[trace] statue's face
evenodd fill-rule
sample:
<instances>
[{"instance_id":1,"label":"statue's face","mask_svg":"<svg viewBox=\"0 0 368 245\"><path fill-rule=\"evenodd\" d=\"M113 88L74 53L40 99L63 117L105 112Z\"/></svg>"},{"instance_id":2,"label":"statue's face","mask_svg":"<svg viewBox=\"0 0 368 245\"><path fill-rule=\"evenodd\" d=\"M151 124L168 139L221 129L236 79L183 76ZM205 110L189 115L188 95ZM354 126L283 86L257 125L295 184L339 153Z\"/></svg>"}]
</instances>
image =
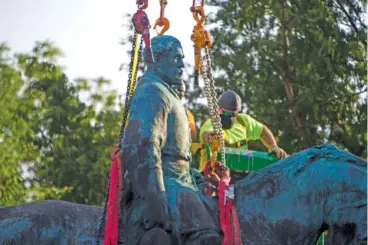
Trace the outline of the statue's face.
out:
<instances>
[{"instance_id":1,"label":"statue's face","mask_svg":"<svg viewBox=\"0 0 368 245\"><path fill-rule=\"evenodd\" d=\"M170 50L167 54L167 55L159 57L159 58L157 66L157 71L162 79L167 83L170 84L181 84L182 82L183 76L184 60L183 62L184 56L183 51L181 46L175 45L172 50Z\"/></svg>"}]
</instances>

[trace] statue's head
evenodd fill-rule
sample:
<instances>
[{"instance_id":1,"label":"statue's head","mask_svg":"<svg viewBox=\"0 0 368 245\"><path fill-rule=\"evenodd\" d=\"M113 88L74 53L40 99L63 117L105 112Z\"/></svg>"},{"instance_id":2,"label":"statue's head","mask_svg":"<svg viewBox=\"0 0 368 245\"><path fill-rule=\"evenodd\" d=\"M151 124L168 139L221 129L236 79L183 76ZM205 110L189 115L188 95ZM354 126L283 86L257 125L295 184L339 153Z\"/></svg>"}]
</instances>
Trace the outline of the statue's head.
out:
<instances>
[{"instance_id":1,"label":"statue's head","mask_svg":"<svg viewBox=\"0 0 368 245\"><path fill-rule=\"evenodd\" d=\"M182 47L180 41L174 37L167 35L160 35L153 38L152 37L151 46L154 59L154 63L151 67L160 78L170 85L182 85L184 64L183 60L184 56Z\"/></svg>"}]
</instances>

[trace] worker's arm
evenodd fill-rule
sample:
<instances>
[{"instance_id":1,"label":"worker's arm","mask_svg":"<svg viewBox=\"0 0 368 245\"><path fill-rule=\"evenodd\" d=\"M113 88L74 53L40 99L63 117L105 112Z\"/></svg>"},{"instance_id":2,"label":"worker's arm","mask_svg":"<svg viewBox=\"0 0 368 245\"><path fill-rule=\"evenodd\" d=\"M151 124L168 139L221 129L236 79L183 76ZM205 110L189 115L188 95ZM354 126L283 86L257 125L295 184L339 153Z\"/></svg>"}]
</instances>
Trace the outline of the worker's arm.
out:
<instances>
[{"instance_id":1,"label":"worker's arm","mask_svg":"<svg viewBox=\"0 0 368 245\"><path fill-rule=\"evenodd\" d=\"M287 153L281 148L277 145L276 141L273 134L272 133L266 126L263 126L262 137L261 135L261 140L264 145L268 150L271 153L275 153L278 159L282 159L286 157L287 157Z\"/></svg>"},{"instance_id":2,"label":"worker's arm","mask_svg":"<svg viewBox=\"0 0 368 245\"><path fill-rule=\"evenodd\" d=\"M246 124L247 138L249 140L261 140L261 141L266 148L267 148L269 152L271 152L275 153L278 158L281 159L285 158L287 156L286 152L277 145L275 138L273 134L269 128L256 120L250 116L245 114L239 114L239 115L245 123Z\"/></svg>"},{"instance_id":3,"label":"worker's arm","mask_svg":"<svg viewBox=\"0 0 368 245\"><path fill-rule=\"evenodd\" d=\"M264 146L269 150L271 146L277 145L276 141L271 131L270 130L267 126L263 126L262 134L260 139Z\"/></svg>"}]
</instances>

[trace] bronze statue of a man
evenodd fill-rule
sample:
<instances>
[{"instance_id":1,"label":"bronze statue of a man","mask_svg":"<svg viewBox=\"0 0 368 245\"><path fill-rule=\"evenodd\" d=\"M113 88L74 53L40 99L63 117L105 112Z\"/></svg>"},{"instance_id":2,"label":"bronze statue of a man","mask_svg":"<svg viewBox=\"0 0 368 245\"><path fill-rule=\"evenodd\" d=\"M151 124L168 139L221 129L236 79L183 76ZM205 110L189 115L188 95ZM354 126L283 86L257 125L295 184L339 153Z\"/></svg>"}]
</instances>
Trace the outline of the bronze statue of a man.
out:
<instances>
[{"instance_id":1,"label":"bronze statue of a man","mask_svg":"<svg viewBox=\"0 0 368 245\"><path fill-rule=\"evenodd\" d=\"M123 163L126 167L126 173L124 177L124 186L121 209L120 240L129 245L181 244L186 245L220 245L222 236L218 223L218 218L210 209L205 196L198 190L190 167L191 157L191 138L188 120L184 107L174 87L181 84L184 65L183 60L184 56L180 41L171 36L162 35L152 38L152 51L155 62L150 64L147 70L139 81L131 102L130 115L122 143L122 155Z\"/></svg>"}]
</instances>

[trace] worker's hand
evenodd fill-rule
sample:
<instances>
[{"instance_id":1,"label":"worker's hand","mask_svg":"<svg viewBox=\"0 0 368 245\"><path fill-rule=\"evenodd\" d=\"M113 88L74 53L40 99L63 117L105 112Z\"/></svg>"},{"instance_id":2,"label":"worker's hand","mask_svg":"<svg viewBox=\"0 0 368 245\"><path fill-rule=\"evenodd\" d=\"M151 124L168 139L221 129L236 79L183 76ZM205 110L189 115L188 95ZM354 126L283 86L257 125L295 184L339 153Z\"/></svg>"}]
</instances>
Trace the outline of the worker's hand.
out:
<instances>
[{"instance_id":1,"label":"worker's hand","mask_svg":"<svg viewBox=\"0 0 368 245\"><path fill-rule=\"evenodd\" d=\"M274 153L277 157L279 159L283 159L287 157L287 153L281 148L276 145L275 145L271 147L270 146L269 151L270 153Z\"/></svg>"},{"instance_id":2,"label":"worker's hand","mask_svg":"<svg viewBox=\"0 0 368 245\"><path fill-rule=\"evenodd\" d=\"M212 140L216 134L215 132L211 131L207 131L203 133L202 138L203 136L203 141L208 144L209 144L213 141Z\"/></svg>"}]
</instances>

